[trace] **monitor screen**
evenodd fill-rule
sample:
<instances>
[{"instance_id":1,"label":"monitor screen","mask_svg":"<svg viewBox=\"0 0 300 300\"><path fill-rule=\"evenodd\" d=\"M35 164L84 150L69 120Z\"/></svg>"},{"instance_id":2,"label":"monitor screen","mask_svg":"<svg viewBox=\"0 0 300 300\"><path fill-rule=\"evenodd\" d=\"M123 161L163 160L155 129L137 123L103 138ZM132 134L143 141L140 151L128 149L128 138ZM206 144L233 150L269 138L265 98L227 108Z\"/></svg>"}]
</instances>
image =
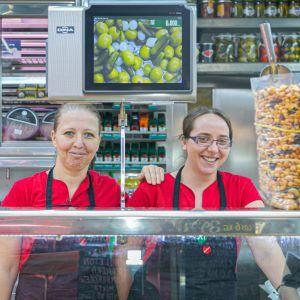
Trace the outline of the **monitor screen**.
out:
<instances>
[{"instance_id":1,"label":"monitor screen","mask_svg":"<svg viewBox=\"0 0 300 300\"><path fill-rule=\"evenodd\" d=\"M100 6L91 6L85 14L85 92L92 92L164 92L186 92L190 90L191 81L190 68L190 11L184 5L118 5L102 5Z\"/></svg>"}]
</instances>

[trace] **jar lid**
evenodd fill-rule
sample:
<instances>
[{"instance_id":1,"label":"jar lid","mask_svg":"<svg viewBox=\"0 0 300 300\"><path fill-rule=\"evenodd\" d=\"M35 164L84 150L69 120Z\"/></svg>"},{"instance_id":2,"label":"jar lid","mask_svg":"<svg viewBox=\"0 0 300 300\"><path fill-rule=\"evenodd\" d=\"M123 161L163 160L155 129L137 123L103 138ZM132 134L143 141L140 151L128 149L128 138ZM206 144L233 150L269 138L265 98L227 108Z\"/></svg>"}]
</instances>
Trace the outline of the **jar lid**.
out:
<instances>
[{"instance_id":1,"label":"jar lid","mask_svg":"<svg viewBox=\"0 0 300 300\"><path fill-rule=\"evenodd\" d=\"M231 0L218 0L218 3L231 3Z\"/></svg>"},{"instance_id":2,"label":"jar lid","mask_svg":"<svg viewBox=\"0 0 300 300\"><path fill-rule=\"evenodd\" d=\"M208 2L214 3L216 1L212 0L203 0L200 2L205 3L210 3Z\"/></svg>"},{"instance_id":3,"label":"jar lid","mask_svg":"<svg viewBox=\"0 0 300 300\"><path fill-rule=\"evenodd\" d=\"M216 38L228 38L229 39L230 37L230 40L233 36L233 34L229 33L220 33L222 34L218 34L217 33Z\"/></svg>"},{"instance_id":4,"label":"jar lid","mask_svg":"<svg viewBox=\"0 0 300 300\"><path fill-rule=\"evenodd\" d=\"M243 34L242 35L241 33L240 38L247 39L247 38L252 39L256 39L256 35L252 33L247 34L245 33Z\"/></svg>"}]
</instances>

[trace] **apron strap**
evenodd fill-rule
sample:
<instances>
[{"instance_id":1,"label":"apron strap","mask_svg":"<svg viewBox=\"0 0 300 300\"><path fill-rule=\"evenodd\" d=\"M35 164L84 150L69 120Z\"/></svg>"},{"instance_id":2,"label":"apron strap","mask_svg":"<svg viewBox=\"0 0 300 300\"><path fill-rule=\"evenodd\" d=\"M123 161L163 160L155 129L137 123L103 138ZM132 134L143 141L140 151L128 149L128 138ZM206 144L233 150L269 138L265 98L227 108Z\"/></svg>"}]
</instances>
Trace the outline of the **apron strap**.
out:
<instances>
[{"instance_id":1,"label":"apron strap","mask_svg":"<svg viewBox=\"0 0 300 300\"><path fill-rule=\"evenodd\" d=\"M180 189L181 173L184 166L182 166L178 171L176 175L174 187L173 194L173 208L177 209L178 211L179 207L179 199Z\"/></svg>"},{"instance_id":2,"label":"apron strap","mask_svg":"<svg viewBox=\"0 0 300 300\"><path fill-rule=\"evenodd\" d=\"M181 176L182 170L184 167L183 165L178 171L175 180L173 194L173 207L174 209L178 209L180 208L179 206L180 186ZM220 210L224 210L226 207L226 197L224 185L220 172L218 170L217 174L217 178L218 186L220 197Z\"/></svg>"},{"instance_id":3,"label":"apron strap","mask_svg":"<svg viewBox=\"0 0 300 300\"><path fill-rule=\"evenodd\" d=\"M46 193L46 209L51 209L52 207L52 193L53 177L53 173L54 167L52 167L49 171L47 180ZM94 208L95 206L95 200L93 187L92 183L92 179L90 174L88 171L87 175L89 180L88 194L89 200L89 208Z\"/></svg>"}]
</instances>

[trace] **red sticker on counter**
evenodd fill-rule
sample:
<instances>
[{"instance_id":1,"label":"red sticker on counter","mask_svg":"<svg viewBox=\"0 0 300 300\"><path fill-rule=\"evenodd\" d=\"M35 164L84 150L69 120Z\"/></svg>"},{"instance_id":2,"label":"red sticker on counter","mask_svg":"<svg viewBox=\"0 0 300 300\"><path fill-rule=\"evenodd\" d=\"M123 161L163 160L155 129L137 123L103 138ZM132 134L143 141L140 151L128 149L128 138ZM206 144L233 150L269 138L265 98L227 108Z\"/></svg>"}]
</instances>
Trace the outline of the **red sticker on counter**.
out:
<instances>
[{"instance_id":1,"label":"red sticker on counter","mask_svg":"<svg viewBox=\"0 0 300 300\"><path fill-rule=\"evenodd\" d=\"M204 245L202 248L203 253L207 255L209 255L212 251L211 247L209 246Z\"/></svg>"}]
</instances>

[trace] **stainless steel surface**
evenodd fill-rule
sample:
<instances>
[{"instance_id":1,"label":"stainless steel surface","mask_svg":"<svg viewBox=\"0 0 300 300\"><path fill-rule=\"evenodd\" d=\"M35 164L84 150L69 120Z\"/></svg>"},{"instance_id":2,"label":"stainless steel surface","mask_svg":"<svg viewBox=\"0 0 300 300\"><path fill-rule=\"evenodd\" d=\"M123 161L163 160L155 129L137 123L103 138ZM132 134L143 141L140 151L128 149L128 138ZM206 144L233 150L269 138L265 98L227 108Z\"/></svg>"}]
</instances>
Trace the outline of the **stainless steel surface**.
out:
<instances>
[{"instance_id":1,"label":"stainless steel surface","mask_svg":"<svg viewBox=\"0 0 300 300\"><path fill-rule=\"evenodd\" d=\"M35 156L37 157L30 156L32 157L21 156L23 157L0 157L0 168L28 168L45 169L50 167L54 165L55 161L54 155L51 159L51 157L43 157Z\"/></svg>"},{"instance_id":2,"label":"stainless steel surface","mask_svg":"<svg viewBox=\"0 0 300 300\"><path fill-rule=\"evenodd\" d=\"M254 126L254 105L251 90L245 89L240 89L213 89L213 106L221 109L231 118L233 129L233 145L231 152L227 161L223 167L224 170L251 178L257 186L258 182L256 144L256 138Z\"/></svg>"},{"instance_id":3,"label":"stainless steel surface","mask_svg":"<svg viewBox=\"0 0 300 300\"><path fill-rule=\"evenodd\" d=\"M203 76L207 74L211 74L232 75L248 75L249 77L255 74L260 74L261 70L269 64L263 63L202 63L197 65L197 71L200 82L201 82L201 75ZM296 72L300 72L300 63L284 63L284 66L288 67L291 71Z\"/></svg>"},{"instance_id":4,"label":"stainless steel surface","mask_svg":"<svg viewBox=\"0 0 300 300\"><path fill-rule=\"evenodd\" d=\"M84 63L83 59L84 49L83 45L84 35L83 31L84 7L70 7L66 8L60 7L49 7L49 19L48 60L47 74L48 94L50 101L88 101L92 103L121 101L126 102L141 102L145 103L178 101L179 102L195 102L197 89L196 62L196 6L190 6L192 16L191 21L191 37L193 48L191 52L190 62L191 68L191 92L179 93L174 94L169 91L162 93L152 93L132 94L121 92L117 94L83 94L83 67ZM75 30L75 34L56 34L56 27L57 23L61 26L74 26ZM130 2L129 5L137 3L138 2Z\"/></svg>"},{"instance_id":5,"label":"stainless steel surface","mask_svg":"<svg viewBox=\"0 0 300 300\"><path fill-rule=\"evenodd\" d=\"M267 210L261 211L162 211L153 211L149 210L145 211L89 211L73 210L39 210L35 211L25 210L0 210L0 234L13 235L104 235L108 234L119 235L213 235L221 236L224 235L245 236L254 235L272 236L283 235L299 235L300 229L300 211L271 211Z\"/></svg>"},{"instance_id":6,"label":"stainless steel surface","mask_svg":"<svg viewBox=\"0 0 300 300\"><path fill-rule=\"evenodd\" d=\"M197 27L200 28L209 30L218 28L223 29L228 29L253 28L259 30L259 25L264 22L269 22L272 28L285 29L289 29L293 28L295 29L299 29L299 18L226 18L221 18L217 19L215 18L211 19L199 18L197 20Z\"/></svg>"}]
</instances>

